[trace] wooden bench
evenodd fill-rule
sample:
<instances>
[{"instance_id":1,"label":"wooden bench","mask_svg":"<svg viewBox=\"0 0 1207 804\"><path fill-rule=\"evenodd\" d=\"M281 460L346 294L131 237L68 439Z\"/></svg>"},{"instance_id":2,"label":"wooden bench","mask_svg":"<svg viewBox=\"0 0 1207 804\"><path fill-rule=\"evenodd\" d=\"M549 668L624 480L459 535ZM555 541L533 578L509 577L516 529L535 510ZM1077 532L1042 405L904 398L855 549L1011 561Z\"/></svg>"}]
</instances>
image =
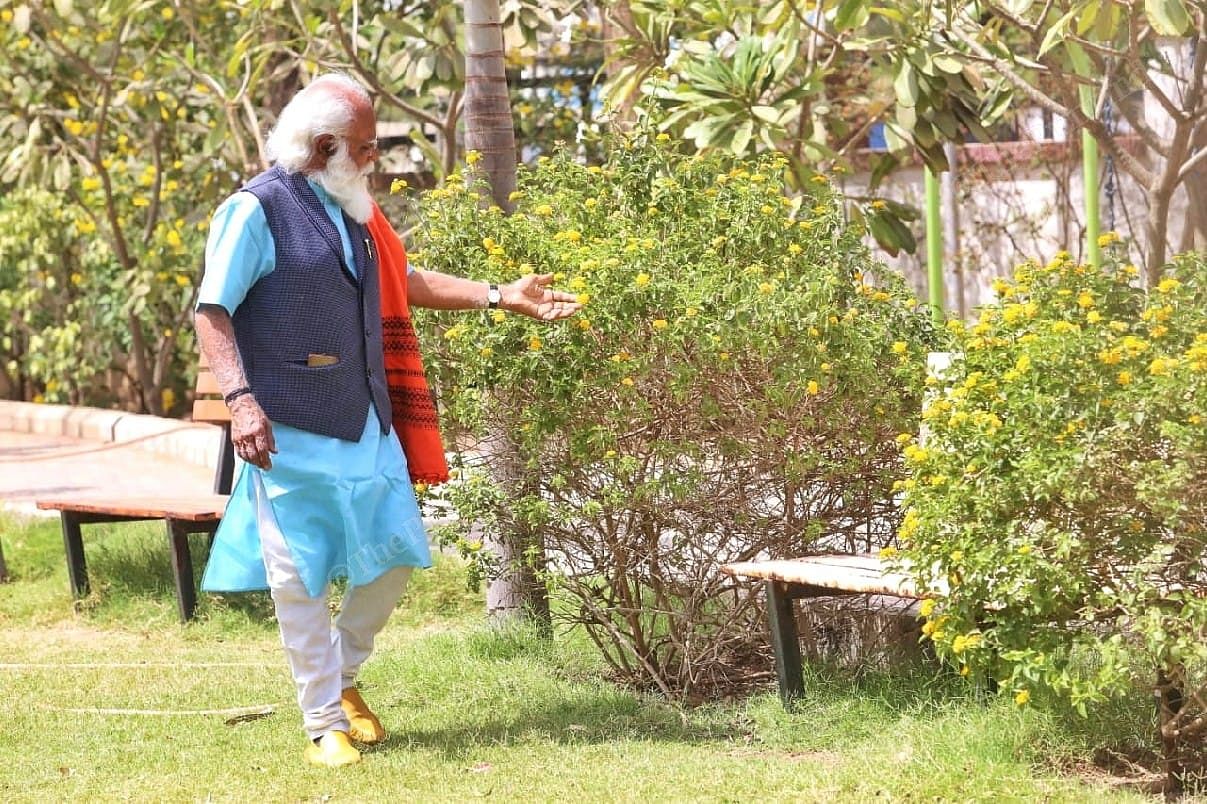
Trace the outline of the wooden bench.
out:
<instances>
[{"instance_id":1,"label":"wooden bench","mask_svg":"<svg viewBox=\"0 0 1207 804\"><path fill-rule=\"evenodd\" d=\"M795 559L746 562L723 565L720 570L734 577L763 580L767 595L767 605L772 647L774 652L780 696L786 706L804 695L802 659L793 601L797 599L832 596L881 595L917 600L927 596L918 592L910 577L887 570L879 558L870 555L826 554Z\"/></svg>"},{"instance_id":2,"label":"wooden bench","mask_svg":"<svg viewBox=\"0 0 1207 804\"><path fill-rule=\"evenodd\" d=\"M40 499L36 503L40 510L59 510L71 589L75 599L86 597L89 589L81 526L86 524L163 519L166 525L180 619L184 623L193 617L196 604L196 596L189 538L190 533L208 533L211 539L223 515L233 479L234 453L230 438L230 415L216 380L202 355L198 374L192 421L219 424L223 432L216 470L213 493L171 497L147 496L118 498L96 495L79 495Z\"/></svg>"}]
</instances>

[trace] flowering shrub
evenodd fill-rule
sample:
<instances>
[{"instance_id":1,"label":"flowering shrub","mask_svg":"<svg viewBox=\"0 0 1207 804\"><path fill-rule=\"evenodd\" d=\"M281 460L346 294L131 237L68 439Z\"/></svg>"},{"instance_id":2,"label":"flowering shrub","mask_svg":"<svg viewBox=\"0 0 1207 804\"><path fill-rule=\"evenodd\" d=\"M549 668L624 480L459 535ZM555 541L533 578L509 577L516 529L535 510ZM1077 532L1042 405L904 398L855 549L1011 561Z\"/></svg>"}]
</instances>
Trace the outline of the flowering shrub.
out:
<instances>
[{"instance_id":1,"label":"flowering shrub","mask_svg":"<svg viewBox=\"0 0 1207 804\"><path fill-rule=\"evenodd\" d=\"M901 280L872 262L825 177L818 176L798 198L783 195L783 159L744 162L680 154L667 139L640 133L611 147L606 164L586 167L562 153L521 173L515 215L483 207L481 191L457 178L426 196L414 264L446 272L505 281L533 271L554 272L558 286L575 291L586 308L576 317L554 326L499 312L439 319L443 327L419 324L449 430L461 444L479 444L483 435L507 433L524 467L520 487L500 487L496 449L464 454L461 478L447 492L461 517L454 536L469 553L482 554L471 525L540 534L549 557L545 576L567 602L554 615L582 622L612 665L632 679L686 693L737 678L765 631L744 589L716 571L721 561L798 555L816 549L875 550L891 538L896 518L888 484L900 461L892 436L917 422L924 358L934 332Z\"/></svg>"},{"instance_id":2,"label":"flowering shrub","mask_svg":"<svg viewBox=\"0 0 1207 804\"><path fill-rule=\"evenodd\" d=\"M1162 738L1170 745L1203 738L1207 698L1207 429L1203 407L1207 394L1207 258L1200 254L1180 258L1149 293L1134 287L1135 268L1112 264L1099 272L1059 257L1045 266L1023 265L1012 282L999 282L999 302L985 309L975 327L952 323L964 356L945 373L923 415L927 435L922 444L903 436L910 473L904 482L908 507L900 532L903 552L921 581L942 594L924 605L925 631L940 652L968 674L989 674L1022 705L1041 687L1066 696L1084 712L1087 704L1144 684L1163 701Z\"/></svg>"}]
</instances>

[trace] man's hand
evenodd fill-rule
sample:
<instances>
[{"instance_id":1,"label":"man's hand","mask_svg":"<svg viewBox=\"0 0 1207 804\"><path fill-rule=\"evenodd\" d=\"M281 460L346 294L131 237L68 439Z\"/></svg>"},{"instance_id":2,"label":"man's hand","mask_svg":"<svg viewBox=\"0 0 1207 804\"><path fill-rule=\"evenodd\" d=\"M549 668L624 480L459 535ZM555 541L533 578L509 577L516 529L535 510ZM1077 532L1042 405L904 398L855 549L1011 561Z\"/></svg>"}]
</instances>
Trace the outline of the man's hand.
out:
<instances>
[{"instance_id":1,"label":"man's hand","mask_svg":"<svg viewBox=\"0 0 1207 804\"><path fill-rule=\"evenodd\" d=\"M246 462L265 470L270 469L272 465L270 455L277 452L271 423L261 407L251 394L245 394L232 401L230 408L232 417L231 428L231 440L239 457Z\"/></svg>"},{"instance_id":2,"label":"man's hand","mask_svg":"<svg viewBox=\"0 0 1207 804\"><path fill-rule=\"evenodd\" d=\"M553 274L534 275L533 273L500 288L501 297L500 306L506 310L523 314L539 320L552 321L567 318L580 310L582 305L577 302L575 296L569 293L553 290L548 287L553 282Z\"/></svg>"}]
</instances>

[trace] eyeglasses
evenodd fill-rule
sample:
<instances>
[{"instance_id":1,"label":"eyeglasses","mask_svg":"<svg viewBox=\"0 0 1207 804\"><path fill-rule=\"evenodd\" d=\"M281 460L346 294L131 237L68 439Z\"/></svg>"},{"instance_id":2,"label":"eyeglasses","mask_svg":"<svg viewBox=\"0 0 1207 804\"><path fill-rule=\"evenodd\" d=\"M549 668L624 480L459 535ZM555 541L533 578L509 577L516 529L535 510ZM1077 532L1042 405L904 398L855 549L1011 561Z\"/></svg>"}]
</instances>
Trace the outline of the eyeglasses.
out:
<instances>
[{"instance_id":1,"label":"eyeglasses","mask_svg":"<svg viewBox=\"0 0 1207 804\"><path fill-rule=\"evenodd\" d=\"M373 156L379 153L379 140L376 138L365 141L360 141L360 144L356 144L351 138L345 137L344 139L349 142L350 146L353 146L358 156L363 159Z\"/></svg>"}]
</instances>

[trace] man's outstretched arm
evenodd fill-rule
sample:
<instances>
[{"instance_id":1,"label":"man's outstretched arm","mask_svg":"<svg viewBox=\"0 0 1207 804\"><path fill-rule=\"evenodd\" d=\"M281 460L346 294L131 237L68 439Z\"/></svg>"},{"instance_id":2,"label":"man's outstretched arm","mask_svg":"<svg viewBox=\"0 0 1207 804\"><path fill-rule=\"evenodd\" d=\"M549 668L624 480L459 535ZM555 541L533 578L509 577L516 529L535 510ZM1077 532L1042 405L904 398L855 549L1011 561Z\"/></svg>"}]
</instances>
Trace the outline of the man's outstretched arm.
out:
<instances>
[{"instance_id":1,"label":"man's outstretched arm","mask_svg":"<svg viewBox=\"0 0 1207 804\"><path fill-rule=\"evenodd\" d=\"M415 270L408 275L407 299L410 305L433 309L454 310L485 309L488 305L488 283L463 278L437 272ZM567 318L582 308L573 294L554 290L549 287L553 280L553 274L525 276L513 282L500 286L500 309L527 315L538 320L551 321Z\"/></svg>"}]
</instances>

